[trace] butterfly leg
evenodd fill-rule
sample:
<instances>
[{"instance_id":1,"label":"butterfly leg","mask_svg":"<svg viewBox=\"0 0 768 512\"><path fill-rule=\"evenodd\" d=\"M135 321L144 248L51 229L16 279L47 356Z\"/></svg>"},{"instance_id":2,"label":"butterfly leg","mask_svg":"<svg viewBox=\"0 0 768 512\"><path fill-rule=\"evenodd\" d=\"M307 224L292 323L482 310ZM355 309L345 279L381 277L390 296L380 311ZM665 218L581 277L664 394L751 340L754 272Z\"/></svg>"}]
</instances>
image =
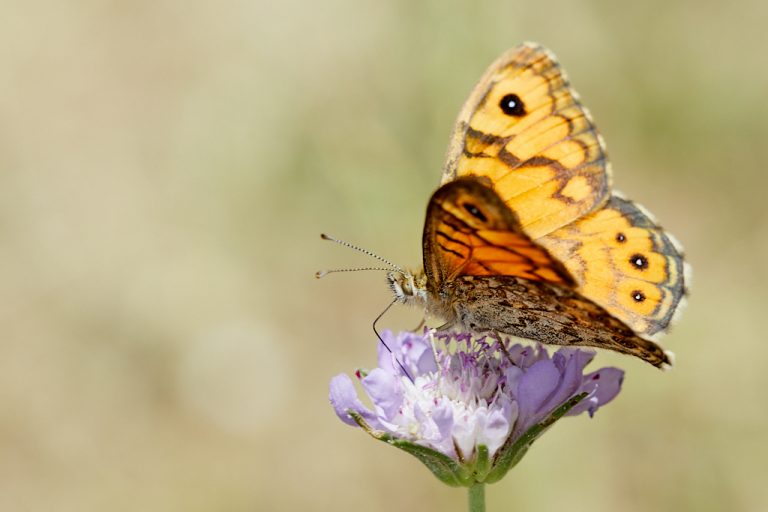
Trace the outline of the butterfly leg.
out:
<instances>
[{"instance_id":1,"label":"butterfly leg","mask_svg":"<svg viewBox=\"0 0 768 512\"><path fill-rule=\"evenodd\" d=\"M441 333L450 331L452 328L456 327L456 323L454 322L447 322L433 329L435 333Z\"/></svg>"},{"instance_id":2,"label":"butterfly leg","mask_svg":"<svg viewBox=\"0 0 768 512\"><path fill-rule=\"evenodd\" d=\"M496 343L500 350L511 364L515 365L515 364L510 355L504 342L502 337L499 332L494 330L490 336L495 339Z\"/></svg>"}]
</instances>

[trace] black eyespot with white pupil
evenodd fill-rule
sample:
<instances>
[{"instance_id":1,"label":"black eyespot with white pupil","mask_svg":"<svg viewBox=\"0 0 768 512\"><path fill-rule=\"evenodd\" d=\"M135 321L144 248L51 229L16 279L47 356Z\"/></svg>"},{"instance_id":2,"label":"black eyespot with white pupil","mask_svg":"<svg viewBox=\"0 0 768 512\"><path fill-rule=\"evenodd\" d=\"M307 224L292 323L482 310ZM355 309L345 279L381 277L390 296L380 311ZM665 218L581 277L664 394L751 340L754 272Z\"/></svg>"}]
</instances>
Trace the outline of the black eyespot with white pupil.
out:
<instances>
[{"instance_id":1,"label":"black eyespot with white pupil","mask_svg":"<svg viewBox=\"0 0 768 512\"><path fill-rule=\"evenodd\" d=\"M466 211L473 216L479 220L483 222L487 222L487 217L474 205L470 203L464 203L463 205Z\"/></svg>"},{"instance_id":2,"label":"black eyespot with white pupil","mask_svg":"<svg viewBox=\"0 0 768 512\"><path fill-rule=\"evenodd\" d=\"M645 270L648 266L648 261L646 257L641 254L635 254L630 257L629 262L636 268L640 270Z\"/></svg>"},{"instance_id":3,"label":"black eyespot with white pupil","mask_svg":"<svg viewBox=\"0 0 768 512\"><path fill-rule=\"evenodd\" d=\"M637 290L634 290L631 295L634 300L639 303L644 301L646 297L645 296L641 291Z\"/></svg>"},{"instance_id":4,"label":"black eyespot with white pupil","mask_svg":"<svg viewBox=\"0 0 768 512\"><path fill-rule=\"evenodd\" d=\"M506 115L517 117L521 117L526 115L525 105L517 94L506 94L501 100L499 106Z\"/></svg>"},{"instance_id":5,"label":"black eyespot with white pupil","mask_svg":"<svg viewBox=\"0 0 768 512\"><path fill-rule=\"evenodd\" d=\"M618 232L615 238L617 242L622 243L626 242L626 237L624 233L620 232Z\"/></svg>"}]
</instances>

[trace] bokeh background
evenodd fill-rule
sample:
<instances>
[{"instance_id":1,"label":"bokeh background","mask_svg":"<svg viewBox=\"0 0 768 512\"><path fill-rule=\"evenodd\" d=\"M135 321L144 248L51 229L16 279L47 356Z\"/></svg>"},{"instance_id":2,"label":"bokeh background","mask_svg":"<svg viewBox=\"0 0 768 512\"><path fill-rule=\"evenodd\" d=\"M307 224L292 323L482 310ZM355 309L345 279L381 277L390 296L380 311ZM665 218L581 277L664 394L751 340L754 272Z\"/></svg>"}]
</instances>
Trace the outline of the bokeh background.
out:
<instances>
[{"instance_id":1,"label":"bokeh background","mask_svg":"<svg viewBox=\"0 0 768 512\"><path fill-rule=\"evenodd\" d=\"M444 487L416 461L338 422L326 400L330 376L375 364L371 322L390 299L380 272L313 279L317 269L371 263L360 255L319 240L324 231L363 245L403 265L419 265L421 228L427 199L438 183L448 135L460 105L486 66L502 51L524 40L542 41L557 53L608 141L617 187L652 210L685 245L695 278L689 309L664 344L677 353L678 366L667 374L632 359L602 352L595 363L621 365L627 372L623 393L592 420L579 416L559 423L506 479L488 489L489 510L759 511L768 509L768 448L766 294L768 287L768 199L765 157L768 134L767 4L762 1L533 2L379 1L188 2L165 0L119 2L12 0L0 6L0 508L5 511L465 510L465 492ZM396 329L415 326L419 312L400 309L386 316L383 324Z\"/></svg>"}]
</instances>

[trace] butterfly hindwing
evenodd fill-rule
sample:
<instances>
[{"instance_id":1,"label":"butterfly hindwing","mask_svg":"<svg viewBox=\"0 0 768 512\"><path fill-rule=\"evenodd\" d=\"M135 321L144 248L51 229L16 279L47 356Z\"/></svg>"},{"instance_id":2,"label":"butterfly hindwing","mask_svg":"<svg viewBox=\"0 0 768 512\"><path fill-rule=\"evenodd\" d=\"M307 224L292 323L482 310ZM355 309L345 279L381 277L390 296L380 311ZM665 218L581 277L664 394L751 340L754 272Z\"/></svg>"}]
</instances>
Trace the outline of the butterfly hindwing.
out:
<instances>
[{"instance_id":1,"label":"butterfly hindwing","mask_svg":"<svg viewBox=\"0 0 768 512\"><path fill-rule=\"evenodd\" d=\"M643 336L650 337L667 330L676 311L680 309L684 301L688 284L687 267L681 250L673 237L660 228L644 210L629 200L614 196L603 208L571 224L537 240L565 265L578 283L577 291L598 304Z\"/></svg>"},{"instance_id":2,"label":"butterfly hindwing","mask_svg":"<svg viewBox=\"0 0 768 512\"><path fill-rule=\"evenodd\" d=\"M454 322L472 331L496 334L501 333L548 344L571 346L588 346L611 350L638 357L658 367L671 365L669 355L658 345L637 335L633 330L604 309L572 289L545 282L527 280L511 276L463 276L447 284L444 291L453 305Z\"/></svg>"},{"instance_id":3,"label":"butterfly hindwing","mask_svg":"<svg viewBox=\"0 0 768 512\"><path fill-rule=\"evenodd\" d=\"M451 141L442 178L442 184L467 175L485 176L490 179L500 197L515 213L523 230L534 239L570 223L602 205L609 196L609 173L604 145L587 111L580 103L554 56L540 45L526 43L507 52L492 64L473 91L460 112Z\"/></svg>"}]
</instances>

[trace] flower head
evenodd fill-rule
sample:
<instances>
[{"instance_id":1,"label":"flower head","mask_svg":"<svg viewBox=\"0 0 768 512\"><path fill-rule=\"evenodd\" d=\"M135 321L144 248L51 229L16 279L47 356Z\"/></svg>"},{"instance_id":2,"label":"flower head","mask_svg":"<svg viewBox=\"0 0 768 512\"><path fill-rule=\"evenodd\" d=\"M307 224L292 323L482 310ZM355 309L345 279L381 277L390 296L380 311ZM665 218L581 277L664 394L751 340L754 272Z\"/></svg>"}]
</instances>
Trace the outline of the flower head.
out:
<instances>
[{"instance_id":1,"label":"flower head","mask_svg":"<svg viewBox=\"0 0 768 512\"><path fill-rule=\"evenodd\" d=\"M344 374L333 377L330 386L330 400L339 418L348 424L360 426L373 436L410 452L420 458L441 480L454 485L470 485L475 482L496 481L515 464L533 441L551 424L565 414L572 415L587 411L590 415L618 394L624 372L615 368L604 368L585 375L583 370L595 354L591 351L563 348L550 355L543 346L533 347L474 338L467 334L442 334L437 337L406 332L395 335L385 331L382 336L392 352L379 345L378 367L368 372L357 371L356 375L373 405L371 410L359 400L351 378Z\"/></svg>"}]
</instances>

